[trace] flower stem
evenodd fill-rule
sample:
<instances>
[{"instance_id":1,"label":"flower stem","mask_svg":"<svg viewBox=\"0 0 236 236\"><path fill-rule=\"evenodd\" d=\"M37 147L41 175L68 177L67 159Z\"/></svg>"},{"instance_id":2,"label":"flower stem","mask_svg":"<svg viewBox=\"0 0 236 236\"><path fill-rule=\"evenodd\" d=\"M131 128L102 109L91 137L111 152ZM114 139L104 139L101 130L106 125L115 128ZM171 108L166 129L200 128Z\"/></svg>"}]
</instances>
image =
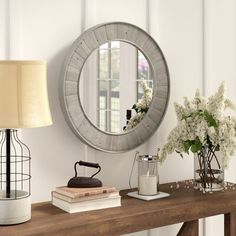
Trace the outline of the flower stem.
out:
<instances>
[{"instance_id":1,"label":"flower stem","mask_svg":"<svg viewBox=\"0 0 236 236\"><path fill-rule=\"evenodd\" d=\"M219 171L221 168L221 166L217 157L215 153L215 148L209 148L209 146L206 150L205 146L202 150L197 153L199 168L198 172L200 184L204 190L207 188L213 188L213 183L217 183L217 179L216 175L220 174L216 171L213 166L213 160L215 160L217 164Z\"/></svg>"}]
</instances>

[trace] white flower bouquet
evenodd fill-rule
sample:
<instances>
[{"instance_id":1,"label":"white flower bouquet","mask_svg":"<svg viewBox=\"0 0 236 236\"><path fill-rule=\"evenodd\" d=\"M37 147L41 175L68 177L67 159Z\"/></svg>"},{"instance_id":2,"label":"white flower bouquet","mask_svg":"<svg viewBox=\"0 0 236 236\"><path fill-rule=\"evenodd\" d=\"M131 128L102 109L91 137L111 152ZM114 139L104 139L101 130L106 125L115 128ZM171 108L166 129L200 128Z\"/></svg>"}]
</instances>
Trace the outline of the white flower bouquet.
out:
<instances>
[{"instance_id":1,"label":"white flower bouquet","mask_svg":"<svg viewBox=\"0 0 236 236\"><path fill-rule=\"evenodd\" d=\"M204 97L200 95L199 90L196 91L195 97L191 100L184 98L184 106L175 103L175 109L178 121L177 125L170 133L168 137L167 142L162 149L160 156L161 161L165 160L167 156L175 151L183 157L183 153L189 154L189 150L193 153L198 153L202 151L205 146L213 152L219 151L222 157L224 166L228 165L229 157L233 155L236 149L236 118L224 114L224 111L228 108L235 109L234 104L229 99L225 98L225 90L224 83L222 83L215 94L209 97L208 100Z\"/></svg>"},{"instance_id":2,"label":"white flower bouquet","mask_svg":"<svg viewBox=\"0 0 236 236\"><path fill-rule=\"evenodd\" d=\"M177 116L177 125L170 133L168 137L167 142L163 147L161 151L160 158L161 162L165 160L167 156L175 151L182 157L184 153L192 152L196 158L194 175L195 179L194 183L194 187L203 191L217 191L224 188L224 167L227 167L230 156L234 155L236 148L236 119L228 115L224 114L226 109L229 108L235 110L235 107L231 101L225 97L225 90L224 83L222 83L217 92L208 98L208 99L200 95L199 90L197 90L194 98L190 100L185 97L183 106L179 104L175 103L175 109Z\"/></svg>"}]
</instances>

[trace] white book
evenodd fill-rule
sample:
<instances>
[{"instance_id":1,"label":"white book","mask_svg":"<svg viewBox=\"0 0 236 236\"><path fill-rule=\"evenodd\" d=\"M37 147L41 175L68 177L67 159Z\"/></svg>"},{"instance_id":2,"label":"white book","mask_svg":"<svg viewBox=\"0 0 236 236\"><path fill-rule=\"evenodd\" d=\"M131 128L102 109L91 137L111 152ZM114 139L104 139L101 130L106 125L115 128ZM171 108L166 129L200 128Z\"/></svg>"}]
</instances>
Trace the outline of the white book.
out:
<instances>
[{"instance_id":1,"label":"white book","mask_svg":"<svg viewBox=\"0 0 236 236\"><path fill-rule=\"evenodd\" d=\"M87 201L70 203L54 196L52 196L52 204L57 207L69 213L73 213L80 212L95 210L108 208L117 207L121 206L121 197L119 196L104 198L100 199L92 200Z\"/></svg>"},{"instance_id":2,"label":"white book","mask_svg":"<svg viewBox=\"0 0 236 236\"><path fill-rule=\"evenodd\" d=\"M71 203L77 202L88 201L97 199L114 197L120 196L118 191L109 193L106 193L94 195L84 196L85 197L72 198L61 194L55 191L52 191L52 197L56 197L57 198L65 201Z\"/></svg>"}]
</instances>

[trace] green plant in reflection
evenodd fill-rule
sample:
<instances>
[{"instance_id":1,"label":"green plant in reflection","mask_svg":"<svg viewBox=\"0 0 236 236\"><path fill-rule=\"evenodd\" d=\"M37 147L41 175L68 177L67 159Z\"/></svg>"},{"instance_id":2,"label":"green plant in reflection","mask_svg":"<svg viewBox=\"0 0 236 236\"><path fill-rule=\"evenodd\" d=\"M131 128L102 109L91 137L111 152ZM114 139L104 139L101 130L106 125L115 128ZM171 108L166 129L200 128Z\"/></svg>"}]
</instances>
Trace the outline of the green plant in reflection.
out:
<instances>
[{"instance_id":1,"label":"green plant in reflection","mask_svg":"<svg viewBox=\"0 0 236 236\"><path fill-rule=\"evenodd\" d=\"M143 92L141 99L139 99L137 103L135 103L132 107L132 109L136 112L134 116L131 117L127 124L123 129L125 130L123 131L127 131L133 128L143 119L149 108L152 100L152 89L148 87L146 81L142 80L140 84L142 88Z\"/></svg>"}]
</instances>

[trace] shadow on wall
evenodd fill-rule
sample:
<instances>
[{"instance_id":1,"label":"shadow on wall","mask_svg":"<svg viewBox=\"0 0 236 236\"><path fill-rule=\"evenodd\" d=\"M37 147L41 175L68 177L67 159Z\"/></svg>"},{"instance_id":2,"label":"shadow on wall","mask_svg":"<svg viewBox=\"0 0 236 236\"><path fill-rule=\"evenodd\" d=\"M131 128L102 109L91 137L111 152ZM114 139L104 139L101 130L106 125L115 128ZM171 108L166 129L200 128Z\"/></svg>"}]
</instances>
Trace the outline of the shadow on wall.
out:
<instances>
[{"instance_id":1,"label":"shadow on wall","mask_svg":"<svg viewBox=\"0 0 236 236\"><path fill-rule=\"evenodd\" d=\"M34 129L26 129L21 133L24 137L24 142L27 143L32 151L32 196L33 202L37 202L49 200L51 191L57 186L66 185L68 179L74 175L73 169L73 165L76 161L84 159L84 145L72 132L64 119L59 100L59 82L62 70L62 66L66 56L66 53L69 47L65 47L48 60L48 91L51 114L52 112L53 125L49 127ZM38 186L43 186L43 191L38 195Z\"/></svg>"},{"instance_id":2,"label":"shadow on wall","mask_svg":"<svg viewBox=\"0 0 236 236\"><path fill-rule=\"evenodd\" d=\"M70 45L62 49L51 58L48 62L48 89L50 106L52 114L53 121L53 125L54 129L53 128L54 135L55 135L60 139L66 141L69 139L73 139L78 141L78 140L66 122L60 105L59 92L59 82L61 78L63 71L63 65L65 61Z\"/></svg>"}]
</instances>

